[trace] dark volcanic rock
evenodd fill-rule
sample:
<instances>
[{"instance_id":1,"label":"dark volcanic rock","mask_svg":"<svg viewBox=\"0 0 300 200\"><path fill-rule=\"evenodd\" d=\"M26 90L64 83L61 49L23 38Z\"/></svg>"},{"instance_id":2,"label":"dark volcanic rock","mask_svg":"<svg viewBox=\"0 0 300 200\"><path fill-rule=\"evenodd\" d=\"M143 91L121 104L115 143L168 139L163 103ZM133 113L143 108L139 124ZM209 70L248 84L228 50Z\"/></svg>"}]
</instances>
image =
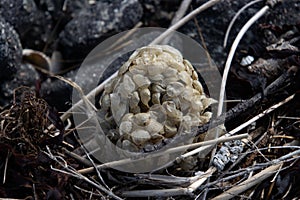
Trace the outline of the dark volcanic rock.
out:
<instances>
[{"instance_id":1,"label":"dark volcanic rock","mask_svg":"<svg viewBox=\"0 0 300 200\"><path fill-rule=\"evenodd\" d=\"M72 15L72 13L76 13L77 11L82 9L88 5L88 2L85 0L74 0L70 1L60 0L38 0L40 1L36 1L37 7L41 10L47 11L56 19L61 16L62 12Z\"/></svg>"},{"instance_id":2,"label":"dark volcanic rock","mask_svg":"<svg viewBox=\"0 0 300 200\"><path fill-rule=\"evenodd\" d=\"M33 90L35 90L35 87L37 82L39 78L39 74L31 64L28 64L22 63L18 69L17 70L13 79L11 80L4 81L0 86L0 106L4 106L10 103L10 102L13 98L14 90L19 87L24 86L29 87Z\"/></svg>"},{"instance_id":3,"label":"dark volcanic rock","mask_svg":"<svg viewBox=\"0 0 300 200\"><path fill-rule=\"evenodd\" d=\"M82 58L88 54L96 45L104 39L112 35L117 33L128 29L134 26L140 19L142 15L142 8L137 0L117 0L110 3L97 2L83 9L66 25L64 29L59 36L60 51L61 50L65 58Z\"/></svg>"},{"instance_id":4,"label":"dark volcanic rock","mask_svg":"<svg viewBox=\"0 0 300 200\"><path fill-rule=\"evenodd\" d=\"M181 0L139 0L143 7L144 15L143 13L142 21L144 26L157 27L161 27L165 28L169 27L170 23L173 18L175 13L178 9L179 5L180 7Z\"/></svg>"},{"instance_id":5,"label":"dark volcanic rock","mask_svg":"<svg viewBox=\"0 0 300 200\"><path fill-rule=\"evenodd\" d=\"M226 0L221 2L201 13L197 17L197 21L200 28L203 36L204 41L207 47L208 51L220 70L222 70L229 48L232 43L234 38L243 25L252 16L263 6L262 2L256 4L252 6L242 13L236 21L230 34L229 40L225 49L223 47L223 40L228 26L231 20L234 16L238 10L252 0L240 0L232 1ZM196 25L195 21L192 20L185 25L179 30L195 39L198 43L203 44L203 42L200 38L198 29ZM247 42L252 41L255 36L252 31L255 29L255 24L247 33L244 37L241 43L243 49L244 40ZM206 1L202 0L198 0L193 6L194 9L201 5Z\"/></svg>"},{"instance_id":6,"label":"dark volcanic rock","mask_svg":"<svg viewBox=\"0 0 300 200\"><path fill-rule=\"evenodd\" d=\"M52 24L51 17L48 12L43 12L37 8L34 0L1 0L0 3L0 15L15 28L19 35L24 48L42 49L45 43L48 38L48 36L51 32Z\"/></svg>"},{"instance_id":7,"label":"dark volcanic rock","mask_svg":"<svg viewBox=\"0 0 300 200\"><path fill-rule=\"evenodd\" d=\"M246 22L265 5L264 1L255 4L243 11L243 12L237 19L230 33L226 48L223 48L223 41L228 25L238 10L253 0L238 0L232 1L228 0L224 0L212 7L201 13L197 17L198 25L200 26L204 41L211 56L221 70L222 71L230 48L236 36ZM265 39L263 31L261 31L261 25L269 25L281 27L285 25L295 25L300 23L300 15L298 14L300 10L300 0L288 0L281 3L272 8L262 17L254 23L246 33L240 42L239 47L236 53L238 60L248 52L250 46L256 44L263 44ZM195 21L191 20L179 30L188 35L202 44ZM205 0L198 0L193 4L193 8L195 9L207 1Z\"/></svg>"},{"instance_id":8,"label":"dark volcanic rock","mask_svg":"<svg viewBox=\"0 0 300 200\"><path fill-rule=\"evenodd\" d=\"M40 96L47 101L48 104L52 107L60 111L64 111L68 109L71 105L71 97L73 88L70 85L63 81L55 78L48 78L42 83L40 91ZM64 77L73 81L75 80L76 71L72 71L64 75Z\"/></svg>"},{"instance_id":9,"label":"dark volcanic rock","mask_svg":"<svg viewBox=\"0 0 300 200\"><path fill-rule=\"evenodd\" d=\"M223 47L223 42L228 25L234 16L243 6L252 1L253 0L238 0L232 1L228 0L224 0L201 13L196 17L204 41L201 40L199 30L195 21L191 20L180 29L179 31L191 37L201 44L205 43L211 57L217 65L221 73L223 72L224 66L231 46L238 33L246 22L265 5L265 1L262 1L246 9L236 20L231 30L228 40L226 48ZM279 39L276 31L281 29L285 26L297 25L300 21L299 8L300 10L300 0L289 0L283 2L268 10L268 12L253 24L243 37L236 51L232 64L238 66L241 61L241 59L247 55L251 55L256 59L262 56L266 46L271 45L270 41L266 37L266 35L271 32L272 38ZM227 83L227 95L231 98L249 98L253 95L250 86L236 79L237 78L230 72ZM205 0L197 0L192 3L193 8L195 9L207 1ZM270 27L269 29L264 27Z\"/></svg>"},{"instance_id":10,"label":"dark volcanic rock","mask_svg":"<svg viewBox=\"0 0 300 200\"><path fill-rule=\"evenodd\" d=\"M0 71L1 69L0 78L0 85L3 80L7 79L11 79L19 66L21 62L22 50L22 49L18 35L11 25L2 20L0 20Z\"/></svg>"},{"instance_id":11,"label":"dark volcanic rock","mask_svg":"<svg viewBox=\"0 0 300 200\"><path fill-rule=\"evenodd\" d=\"M265 15L264 20L265 21L280 27L282 27L290 25L300 24L300 14L299 16L300 9L300 1L298 0L287 0L282 3L276 6L269 12Z\"/></svg>"},{"instance_id":12,"label":"dark volcanic rock","mask_svg":"<svg viewBox=\"0 0 300 200\"><path fill-rule=\"evenodd\" d=\"M7 0L1 0L0 3L0 12L3 18L15 27L15 29L21 33L25 32L30 29L30 27L34 22L34 21L38 20L37 12L37 8L35 2L32 0L25 0L27 1L19 0L13 0L15 1Z\"/></svg>"}]
</instances>

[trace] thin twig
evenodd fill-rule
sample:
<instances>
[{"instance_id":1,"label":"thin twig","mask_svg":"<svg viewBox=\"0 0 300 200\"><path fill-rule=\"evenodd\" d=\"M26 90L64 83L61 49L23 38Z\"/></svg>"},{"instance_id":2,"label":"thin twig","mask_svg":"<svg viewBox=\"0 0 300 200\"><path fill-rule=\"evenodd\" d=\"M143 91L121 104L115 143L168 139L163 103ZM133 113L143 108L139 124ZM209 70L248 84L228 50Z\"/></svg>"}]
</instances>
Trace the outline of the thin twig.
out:
<instances>
[{"instance_id":1,"label":"thin twig","mask_svg":"<svg viewBox=\"0 0 300 200\"><path fill-rule=\"evenodd\" d=\"M87 98L85 99L91 100L93 98L103 90L105 85L108 83L117 76L118 72L116 72L108 78L91 91L85 96ZM61 116L62 121L64 121L68 119L72 114L72 110L75 110L79 108L83 104L83 100L81 99L76 103L67 111Z\"/></svg>"},{"instance_id":2,"label":"thin twig","mask_svg":"<svg viewBox=\"0 0 300 200\"><path fill-rule=\"evenodd\" d=\"M34 199L37 200L38 198L36 191L36 187L34 182L33 184L33 191Z\"/></svg>"},{"instance_id":3,"label":"thin twig","mask_svg":"<svg viewBox=\"0 0 300 200\"><path fill-rule=\"evenodd\" d=\"M181 3L180 7L179 8L175 14L175 15L172 20L170 25L172 26L173 25L177 23L184 15L190 4L192 0L183 0ZM161 43L163 44L167 44L171 38L173 34L170 33Z\"/></svg>"},{"instance_id":4,"label":"thin twig","mask_svg":"<svg viewBox=\"0 0 300 200\"><path fill-rule=\"evenodd\" d=\"M194 21L197 28L198 33L201 40L202 45L205 50L206 56L208 61L208 65L211 67L213 66L212 64L212 60L209 53L208 49L203 36L202 31L198 22L197 18L195 16Z\"/></svg>"},{"instance_id":5,"label":"thin twig","mask_svg":"<svg viewBox=\"0 0 300 200\"><path fill-rule=\"evenodd\" d=\"M258 168L254 168L255 167L251 168L247 168L246 170L244 169L243 171L237 172L232 175L222 178L220 178L213 182L208 183L203 187L208 188L213 185L223 183L221 182L226 182L230 180L235 179L238 177L243 176L246 174L247 174L252 171L256 170ZM260 168L262 168L261 166Z\"/></svg>"},{"instance_id":6,"label":"thin twig","mask_svg":"<svg viewBox=\"0 0 300 200\"><path fill-rule=\"evenodd\" d=\"M223 138L234 135L236 133L261 118L267 114L273 111L279 107L283 105L288 102L294 98L295 94L293 94L284 100L272 106L256 116L244 123L234 129L230 131L226 134L225 135L220 137L221 138ZM191 156L200 152L204 152L207 149L211 147L212 146L205 146L198 148L181 156L180 158L185 158L189 156Z\"/></svg>"},{"instance_id":7,"label":"thin twig","mask_svg":"<svg viewBox=\"0 0 300 200\"><path fill-rule=\"evenodd\" d=\"M191 184L188 188L190 192L193 192L199 188L213 173L217 171L216 167L213 167L213 166L209 168L205 173L205 175L198 180Z\"/></svg>"},{"instance_id":8,"label":"thin twig","mask_svg":"<svg viewBox=\"0 0 300 200\"><path fill-rule=\"evenodd\" d=\"M147 174L138 174L134 175L138 178L139 183L143 184L147 183L147 181L158 183L161 185L167 185L168 187L175 186L181 186L181 187L185 185L190 184L194 181L200 176L198 175L191 177L180 177L172 175L167 175L153 174L149 173Z\"/></svg>"},{"instance_id":9,"label":"thin twig","mask_svg":"<svg viewBox=\"0 0 300 200\"><path fill-rule=\"evenodd\" d=\"M213 128L221 124L223 124L225 118L225 122L231 121L232 120L241 115L241 114L246 112L255 105L261 101L263 97L270 97L274 95L278 89L279 89L287 85L292 82L293 78L295 78L295 74L294 74L293 70L287 70L274 81L264 89L263 93L257 93L256 95L249 99L238 104L234 107L229 110L225 113L218 117L210 123L205 124L199 127L198 126L197 135L206 132L209 128Z\"/></svg>"},{"instance_id":10,"label":"thin twig","mask_svg":"<svg viewBox=\"0 0 300 200\"><path fill-rule=\"evenodd\" d=\"M187 195L191 196L194 194L191 194L187 188L183 188L179 187L178 188L170 189L166 189L148 190L139 190L125 191L121 193L121 196L124 197L140 197L138 198L145 197L165 197L176 196L180 196Z\"/></svg>"},{"instance_id":11,"label":"thin twig","mask_svg":"<svg viewBox=\"0 0 300 200\"><path fill-rule=\"evenodd\" d=\"M228 131L228 135L232 135L243 129L259 119L263 117L267 114L273 111L279 107L285 104L294 98L295 94L294 94L290 96L284 100L272 106L256 116L244 123L234 129L229 132Z\"/></svg>"},{"instance_id":12,"label":"thin twig","mask_svg":"<svg viewBox=\"0 0 300 200\"><path fill-rule=\"evenodd\" d=\"M224 99L226 83L227 83L227 79L229 71L235 52L240 41L249 28L251 27L254 22L255 22L266 13L269 8L269 6L265 6L253 16L242 28L235 39L230 50L225 66L222 78L221 89L219 98L217 115L218 116L222 115Z\"/></svg>"},{"instance_id":13,"label":"thin twig","mask_svg":"<svg viewBox=\"0 0 300 200\"><path fill-rule=\"evenodd\" d=\"M6 180L7 169L8 163L9 158L11 154L10 150L8 150L7 155L5 161L4 169L3 176L3 184L5 184Z\"/></svg>"},{"instance_id":14,"label":"thin twig","mask_svg":"<svg viewBox=\"0 0 300 200\"><path fill-rule=\"evenodd\" d=\"M120 38L110 46L109 47L106 51L111 51L118 46L122 44L122 42L123 42L131 35L140 27L142 26L142 22L138 22L132 29L127 32L124 36Z\"/></svg>"},{"instance_id":15,"label":"thin twig","mask_svg":"<svg viewBox=\"0 0 300 200\"><path fill-rule=\"evenodd\" d=\"M154 155L157 156L167 154L172 154L170 153L178 152L191 148L195 148L201 146L209 146L217 144L222 142L240 139L248 137L248 134L243 134L239 135L226 138L219 138L212 140L196 143L190 144L168 149L164 151L162 151ZM97 166L98 170L99 169L114 167L134 162L134 159L128 158L129 159L124 159L107 163L102 164ZM95 169L92 167L91 167L83 169L77 171L83 174L92 172ZM170 161L172 162L168 163L169 165L173 163L175 161Z\"/></svg>"},{"instance_id":16,"label":"thin twig","mask_svg":"<svg viewBox=\"0 0 300 200\"><path fill-rule=\"evenodd\" d=\"M296 120L300 120L300 117L296 117L282 116L277 116L278 119L289 119Z\"/></svg>"},{"instance_id":17,"label":"thin twig","mask_svg":"<svg viewBox=\"0 0 300 200\"><path fill-rule=\"evenodd\" d=\"M236 50L242 38L249 28L261 17L267 12L270 7L266 5L253 16L242 28L235 39L231 47L228 57L226 61L224 70L222 78L220 93L219 97L217 113L217 117L221 116L222 112L223 112L223 108L227 79L231 64ZM216 146L212 151L211 155L210 166L212 163L212 158L214 157L216 150ZM216 131L215 138L219 137L219 129L216 129Z\"/></svg>"},{"instance_id":18,"label":"thin twig","mask_svg":"<svg viewBox=\"0 0 300 200\"><path fill-rule=\"evenodd\" d=\"M212 199L215 200L226 200L234 197L245 191L250 188L259 183L260 183L269 177L273 174L279 169L281 165L279 164L275 164L277 165L273 165L263 170L245 181L230 189L221 194L214 198Z\"/></svg>"},{"instance_id":19,"label":"thin twig","mask_svg":"<svg viewBox=\"0 0 300 200\"><path fill-rule=\"evenodd\" d=\"M122 196L125 197L143 197L158 196L162 197L173 196L180 196L185 195L194 196L193 192L201 185L205 182L205 180L213 174L216 170L216 168L214 167L210 167L205 173L200 176L198 176L194 182L187 187L185 188L180 187L176 188L169 189L153 190L144 190L126 191L122 192Z\"/></svg>"},{"instance_id":20,"label":"thin twig","mask_svg":"<svg viewBox=\"0 0 300 200\"><path fill-rule=\"evenodd\" d=\"M198 14L203 11L211 7L217 3L218 3L222 0L210 0L191 12L179 21L170 27L158 37L153 41L149 44L156 44L160 43L163 39L171 33L176 30L190 20Z\"/></svg>"},{"instance_id":21,"label":"thin twig","mask_svg":"<svg viewBox=\"0 0 300 200\"><path fill-rule=\"evenodd\" d=\"M281 170L283 166L283 162L282 164L281 162L279 170L277 172L274 176L272 180L271 181L272 183L275 182L279 174L279 173Z\"/></svg>"},{"instance_id":22,"label":"thin twig","mask_svg":"<svg viewBox=\"0 0 300 200\"><path fill-rule=\"evenodd\" d=\"M226 31L226 33L224 39L223 45L224 49L226 47L228 38L232 27L234 23L239 16L244 10L253 5L257 3L263 1L261 0L256 0L252 1L248 3L239 10L232 19Z\"/></svg>"},{"instance_id":23,"label":"thin twig","mask_svg":"<svg viewBox=\"0 0 300 200\"><path fill-rule=\"evenodd\" d=\"M75 188L83 192L88 193L91 195L104 198L104 197L101 193L97 194L91 191L87 190L84 189L76 185L74 185L74 189Z\"/></svg>"},{"instance_id":24,"label":"thin twig","mask_svg":"<svg viewBox=\"0 0 300 200\"><path fill-rule=\"evenodd\" d=\"M299 154L300 154L300 150L296 150L283 156L277 159L275 159L269 162L271 165L271 163L276 164L282 161L284 161L291 158L296 159L298 158L292 158L295 156Z\"/></svg>"},{"instance_id":25,"label":"thin twig","mask_svg":"<svg viewBox=\"0 0 300 200\"><path fill-rule=\"evenodd\" d=\"M48 152L44 152L46 155L62 167L65 170L58 169L51 166L51 169L58 172L67 174L76 178L83 180L109 195L111 197L118 200L122 200L123 199L115 195L112 191L108 190L104 187L102 185L98 184L86 177L76 171L73 167L69 166L65 160L60 156L54 156L50 150L50 149L47 145L46 147Z\"/></svg>"},{"instance_id":26,"label":"thin twig","mask_svg":"<svg viewBox=\"0 0 300 200\"><path fill-rule=\"evenodd\" d=\"M192 1L193 0L183 0L181 3L180 7L179 8L175 14L175 15L172 20L171 23L171 25L174 25L176 23L183 17L187 10L189 6Z\"/></svg>"},{"instance_id":27,"label":"thin twig","mask_svg":"<svg viewBox=\"0 0 300 200\"><path fill-rule=\"evenodd\" d=\"M62 150L64 153L65 154L75 159L81 163L87 166L92 166L92 163L87 159L81 156L80 156L77 154L73 152L68 151L66 148L62 148Z\"/></svg>"},{"instance_id":28,"label":"thin twig","mask_svg":"<svg viewBox=\"0 0 300 200\"><path fill-rule=\"evenodd\" d=\"M70 85L75 89L77 90L80 95L81 98L85 104L85 105L87 109L86 111L90 112L89 113L93 111L97 111L97 109L95 107L85 95L81 87L75 82L67 79L63 77L58 75L54 75L54 77Z\"/></svg>"},{"instance_id":29,"label":"thin twig","mask_svg":"<svg viewBox=\"0 0 300 200\"><path fill-rule=\"evenodd\" d=\"M196 171L195 176L189 177L181 177L172 175L168 175L152 174L151 173L147 174L137 174L134 176L138 177L138 181L141 181L141 183L145 183L147 179L148 180L157 183L159 183L163 185L167 185L168 187L175 186L179 186L190 185L195 182L207 175L209 172L209 171L205 173L204 172L198 173Z\"/></svg>"},{"instance_id":30,"label":"thin twig","mask_svg":"<svg viewBox=\"0 0 300 200\"><path fill-rule=\"evenodd\" d=\"M90 156L88 152L81 142L80 141L80 145L83 150L84 150L85 154L88 158L88 159L92 164L92 165L94 168L97 174L99 179L100 179L102 183L106 188L107 189L111 190L105 182L104 179L103 179L101 174L99 170L96 166L96 165ZM76 136L74 133L75 137L76 137ZM78 138L77 138L78 140L80 139Z\"/></svg>"}]
</instances>

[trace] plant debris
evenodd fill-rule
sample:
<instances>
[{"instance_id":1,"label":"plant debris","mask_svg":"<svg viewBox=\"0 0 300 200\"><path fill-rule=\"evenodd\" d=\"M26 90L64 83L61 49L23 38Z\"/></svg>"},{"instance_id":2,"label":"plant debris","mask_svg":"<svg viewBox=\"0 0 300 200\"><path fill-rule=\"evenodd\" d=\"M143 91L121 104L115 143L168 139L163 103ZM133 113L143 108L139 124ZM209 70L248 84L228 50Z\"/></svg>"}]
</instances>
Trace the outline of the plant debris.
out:
<instances>
[{"instance_id":1,"label":"plant debris","mask_svg":"<svg viewBox=\"0 0 300 200\"><path fill-rule=\"evenodd\" d=\"M43 149L48 145L55 149L62 143L64 128L58 114L49 108L47 103L43 99L37 98L33 91L27 88L20 88L15 90L15 97L13 105L9 108L3 110L0 114L1 127L0 131L1 167L1 171L2 183L0 187L0 193L2 197L25 198L33 198L33 192L40 197L51 196L62 196L61 192L65 182L68 178L61 174L56 173L50 170L51 160L43 153ZM51 123L58 128L58 132L49 132L47 128Z\"/></svg>"}]
</instances>

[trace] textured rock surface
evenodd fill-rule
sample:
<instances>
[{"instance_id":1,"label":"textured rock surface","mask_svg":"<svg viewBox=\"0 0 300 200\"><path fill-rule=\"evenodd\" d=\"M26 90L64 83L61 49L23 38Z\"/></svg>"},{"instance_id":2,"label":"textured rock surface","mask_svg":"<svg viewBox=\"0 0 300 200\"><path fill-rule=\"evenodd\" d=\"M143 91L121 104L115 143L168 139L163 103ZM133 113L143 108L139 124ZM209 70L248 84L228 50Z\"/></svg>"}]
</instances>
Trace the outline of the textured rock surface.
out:
<instances>
[{"instance_id":1,"label":"textured rock surface","mask_svg":"<svg viewBox=\"0 0 300 200\"><path fill-rule=\"evenodd\" d=\"M264 2L257 3L244 11L237 19L232 29L226 48L223 48L223 41L227 27L238 10L243 7L247 3L252 1L250 0L238 0L232 1L228 0L224 0L207 10L197 15L197 21L204 39L204 41L211 56L220 69L222 70L228 52L232 43L238 32L242 27L258 10L264 6ZM300 22L300 15L295 15L295 12L300 11L300 4L299 0L289 0L271 9L249 29L241 41L237 53L239 58L245 54L240 52L247 52L252 45L264 43L266 37L261 25L272 25L282 27L285 25L294 25ZM191 20L179 30L190 36L201 44L203 43L199 36L199 32L195 23L195 21ZM198 0L194 2L193 7L195 8L206 2L205 0Z\"/></svg>"},{"instance_id":2,"label":"textured rock surface","mask_svg":"<svg viewBox=\"0 0 300 200\"><path fill-rule=\"evenodd\" d=\"M160 27L167 28L179 6L182 0L139 0L142 5L144 13L142 19L143 23L145 26L154 27Z\"/></svg>"},{"instance_id":3,"label":"textured rock surface","mask_svg":"<svg viewBox=\"0 0 300 200\"><path fill-rule=\"evenodd\" d=\"M34 0L25 0L27 1L19 0L13 0L15 1L7 0L2 0L0 3L0 9L2 17L16 28L16 30L20 32L21 33L25 32L31 28L31 27L35 22L35 21L39 19L37 13L37 8L35 3Z\"/></svg>"},{"instance_id":4,"label":"textured rock surface","mask_svg":"<svg viewBox=\"0 0 300 200\"><path fill-rule=\"evenodd\" d=\"M63 81L60 80L55 78L47 78L41 85L40 93L43 98L50 104L50 106L54 107L58 110L64 110L68 109L71 105L72 86L71 86ZM72 71L64 75L64 77L74 81L76 75L76 71Z\"/></svg>"},{"instance_id":5,"label":"textured rock surface","mask_svg":"<svg viewBox=\"0 0 300 200\"><path fill-rule=\"evenodd\" d=\"M59 38L60 47L65 56L74 58L74 54L75 55L82 57L86 55L87 53L104 39L114 34L128 29L133 27L140 19L142 15L142 8L137 0L117 0L112 3L98 2L90 5L83 9L65 26L64 30L60 33Z\"/></svg>"},{"instance_id":6,"label":"textured rock surface","mask_svg":"<svg viewBox=\"0 0 300 200\"><path fill-rule=\"evenodd\" d=\"M191 37L201 44L205 43L209 53L219 69L222 73L229 50L236 36L244 24L257 12L265 5L263 1L251 6L247 9L238 17L231 30L226 48L223 47L223 42L226 30L230 22L239 9L243 7L247 3L251 2L253 0L238 0L232 1L228 0L224 0L207 10L196 16L197 23L201 30L199 30L194 20L190 21L178 30ZM235 57L232 64L235 65L241 62L242 58L250 54L256 59L262 56L261 54L264 50L264 46L267 46L275 42L268 39L269 38L279 37L280 29L285 29L289 25L299 25L300 21L300 15L298 15L300 7L300 0L287 0L282 3L269 10L265 15L252 25L243 37L235 54ZM226 90L228 97L233 98L249 98L253 95L251 87L246 83L238 80L230 73L228 78L227 85L230 90ZM194 9L207 1L204 0L196 0L192 5ZM200 37L200 31L203 37L203 41Z\"/></svg>"},{"instance_id":7,"label":"textured rock surface","mask_svg":"<svg viewBox=\"0 0 300 200\"><path fill-rule=\"evenodd\" d=\"M21 61L22 48L19 39L18 35L11 25L6 22L2 20L0 20L0 71L1 69L0 77L0 83L2 82L1 81L7 79L11 79L15 74L20 65Z\"/></svg>"},{"instance_id":8,"label":"textured rock surface","mask_svg":"<svg viewBox=\"0 0 300 200\"><path fill-rule=\"evenodd\" d=\"M51 17L48 12L43 12L39 10L34 0L12 0L14 1L8 0L0 0L0 15L8 22L13 26L18 33L22 42L23 47L37 49L41 49L46 42L48 38L48 33L50 36L52 25Z\"/></svg>"},{"instance_id":9,"label":"textured rock surface","mask_svg":"<svg viewBox=\"0 0 300 200\"><path fill-rule=\"evenodd\" d=\"M1 85L0 86L0 105L6 105L10 103L10 102L13 98L14 90L19 87L22 86L28 87L32 89L33 90L35 90L35 87L38 82L39 78L39 74L31 64L20 64L20 65L14 75L14 78L11 80L3 81Z\"/></svg>"}]
</instances>

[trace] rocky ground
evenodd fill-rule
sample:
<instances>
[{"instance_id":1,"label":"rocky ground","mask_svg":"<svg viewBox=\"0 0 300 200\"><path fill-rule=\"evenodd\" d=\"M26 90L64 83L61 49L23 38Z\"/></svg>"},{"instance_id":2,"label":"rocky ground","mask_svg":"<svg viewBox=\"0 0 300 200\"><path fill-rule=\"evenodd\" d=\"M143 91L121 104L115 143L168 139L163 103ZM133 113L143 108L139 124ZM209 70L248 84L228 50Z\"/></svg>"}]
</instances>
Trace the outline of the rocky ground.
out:
<instances>
[{"instance_id":1,"label":"rocky ground","mask_svg":"<svg viewBox=\"0 0 300 200\"><path fill-rule=\"evenodd\" d=\"M141 22L141 27L159 27L168 28L180 6L181 0L76 0L72 1L60 0L0 0L0 7L0 125L0 198L32 199L101 199L133 197L139 199L138 195L128 195L127 191L151 189L149 190L184 188L188 183L169 185L161 180L145 179L140 176L109 169L102 170L101 175L108 188L102 182L94 171L85 175L97 185L95 186L74 172L92 165L89 161L80 159L73 154L73 150L80 146L76 137L71 134L74 130L58 117L71 106L72 86L52 75L58 75L74 81L78 67L91 50L104 40L120 32L131 29ZM229 131L273 105L294 94L293 99L282 107L259 120L250 127L242 131L250 134L254 139L248 144L249 150L254 152L231 168L226 165L225 170L216 172L206 184L198 187L192 194L182 193L178 194L166 191L150 199L161 199L212 198L244 181L251 176L249 172L230 179L229 175L241 173L246 168L257 167L255 174L262 170L257 163L267 163L290 153L299 147L299 120L300 107L299 103L300 31L300 0L286 0L271 9L248 30L239 45L232 64L226 90L227 99L238 101L228 102L227 109L234 108L227 113L225 127ZM230 47L236 35L249 18L265 5L265 1L258 2L243 12L238 18L231 31L227 46L223 48L223 40L228 25L238 10L250 1L246 0L224 0L200 14L177 30L192 38L206 48L221 73L222 73ZM299 153L284 160L278 173L239 194L234 198L239 199L250 197L254 199L291 199L299 197ZM199 158L195 156L190 163L183 165L176 163L160 174L187 177L195 176L195 172L207 170L209 158ZM207 1L203 0L193 0L186 12L187 14ZM62 158L70 168L69 174L56 171L51 168L63 169ZM290 146L286 148L277 148L266 151L255 151L255 148L262 148L271 146ZM251 55L254 61L245 65L242 60ZM57 155L61 156L61 160L55 160L49 149ZM51 123L57 129L52 132L53 128L48 130Z\"/></svg>"}]
</instances>

